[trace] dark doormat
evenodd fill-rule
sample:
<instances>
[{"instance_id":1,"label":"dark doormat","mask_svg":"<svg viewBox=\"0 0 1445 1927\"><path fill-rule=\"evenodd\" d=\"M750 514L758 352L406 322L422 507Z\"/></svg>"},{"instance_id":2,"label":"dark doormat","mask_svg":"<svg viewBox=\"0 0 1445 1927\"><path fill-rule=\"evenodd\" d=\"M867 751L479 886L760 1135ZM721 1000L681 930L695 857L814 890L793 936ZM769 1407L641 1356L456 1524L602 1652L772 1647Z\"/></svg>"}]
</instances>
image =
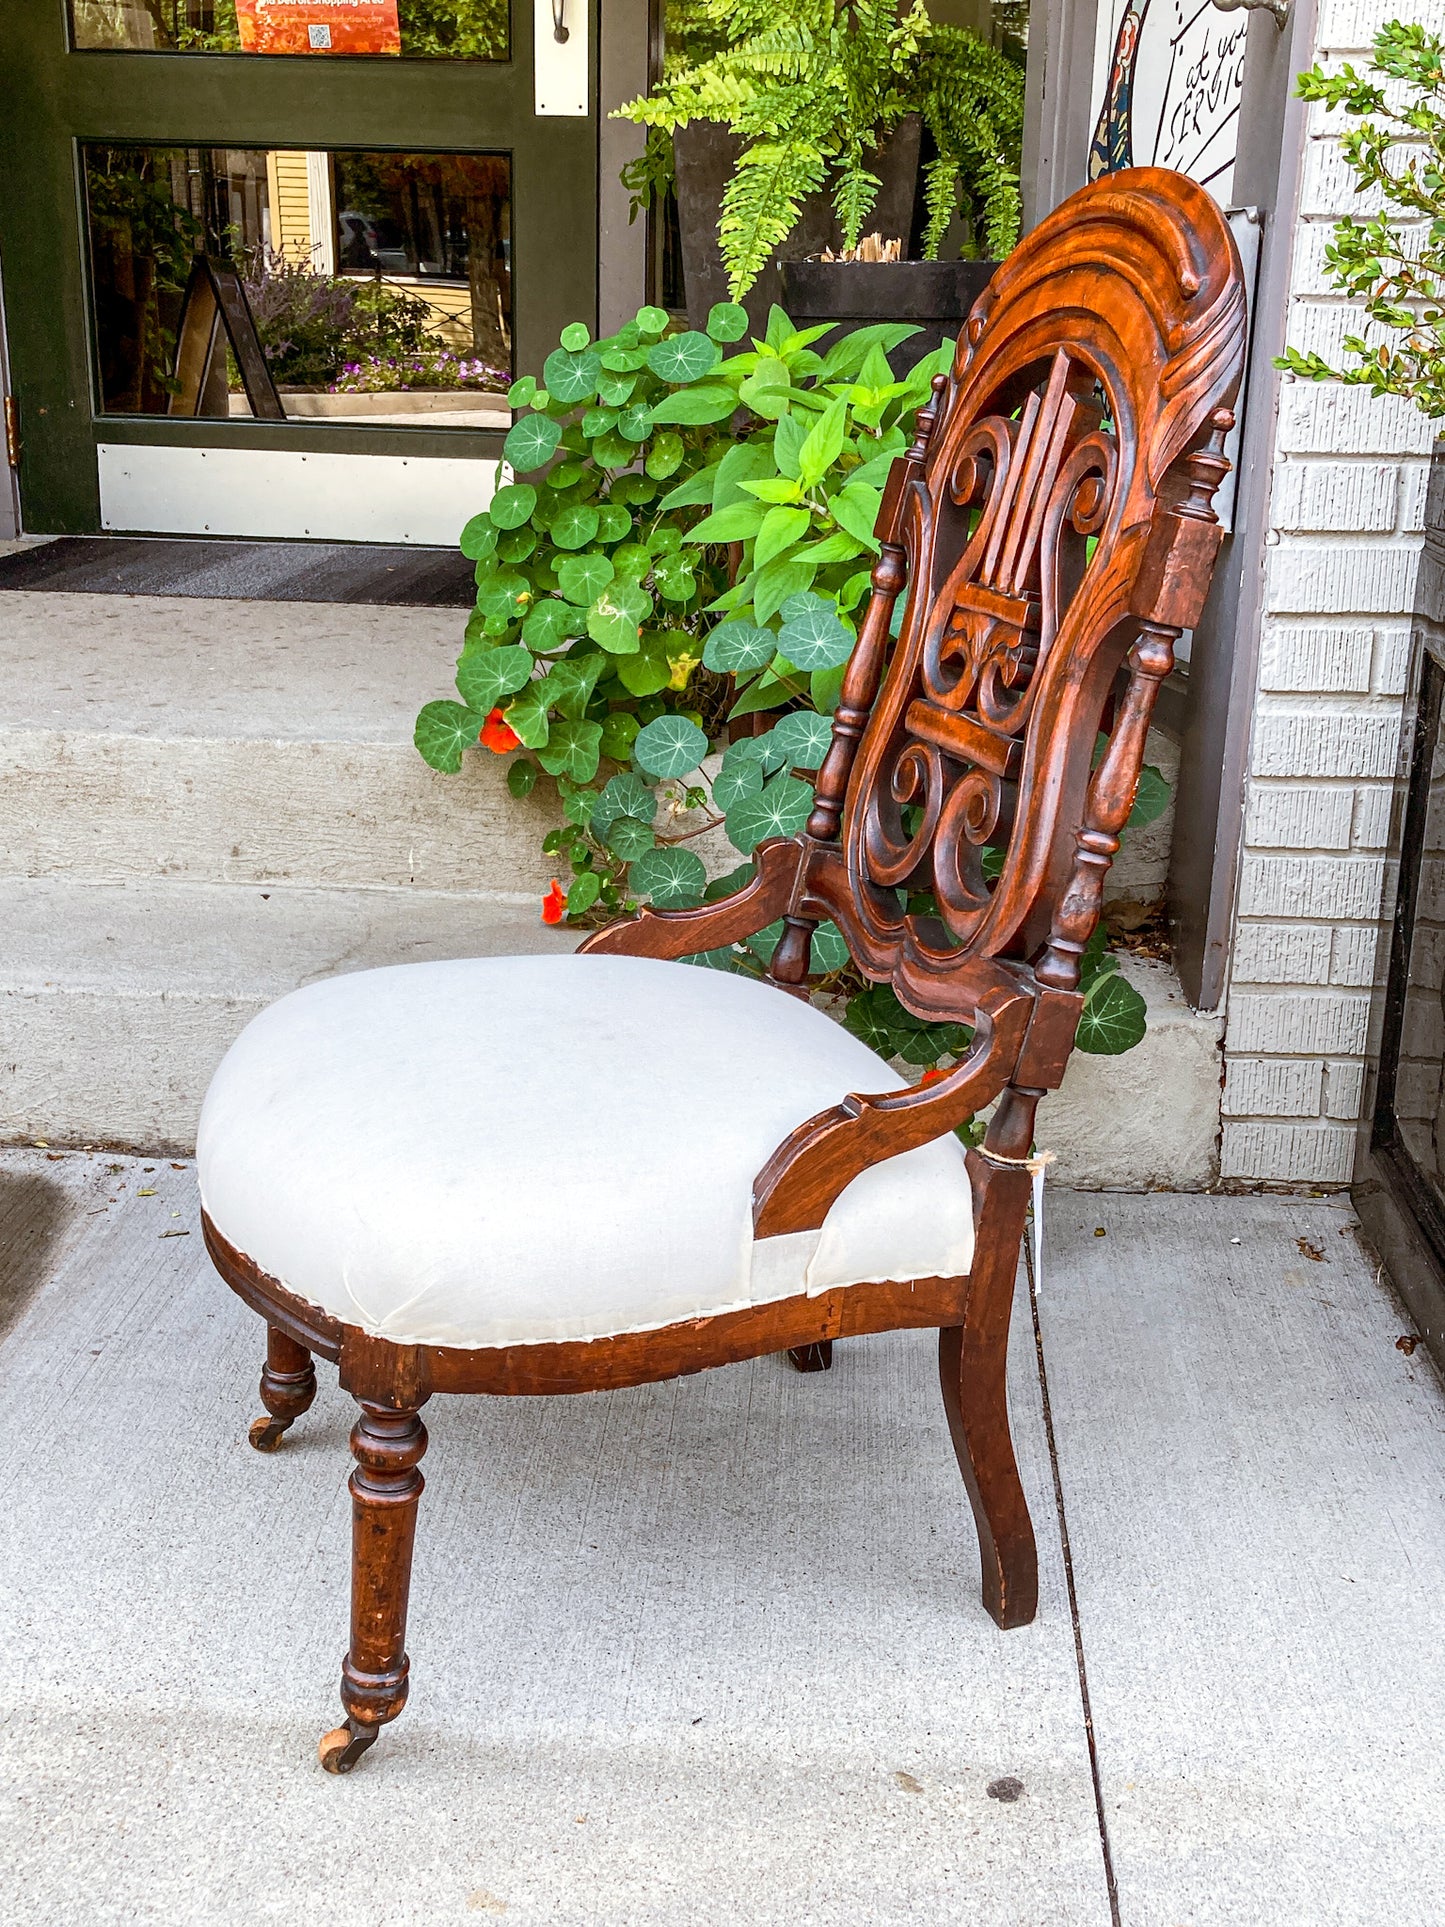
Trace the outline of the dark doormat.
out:
<instances>
[{"instance_id":1,"label":"dark doormat","mask_svg":"<svg viewBox=\"0 0 1445 1927\"><path fill-rule=\"evenodd\" d=\"M132 537L63 537L0 557L0 590L9 589L288 601L470 607L476 596L473 565L454 550L403 546Z\"/></svg>"}]
</instances>

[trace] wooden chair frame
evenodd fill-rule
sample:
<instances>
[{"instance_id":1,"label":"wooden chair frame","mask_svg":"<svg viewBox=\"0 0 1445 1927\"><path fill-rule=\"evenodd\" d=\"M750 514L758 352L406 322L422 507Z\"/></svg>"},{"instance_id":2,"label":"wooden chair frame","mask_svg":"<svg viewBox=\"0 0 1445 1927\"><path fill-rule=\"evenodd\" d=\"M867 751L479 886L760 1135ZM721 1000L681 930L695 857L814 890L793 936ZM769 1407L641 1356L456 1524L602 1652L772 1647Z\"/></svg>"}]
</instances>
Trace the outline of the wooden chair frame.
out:
<instances>
[{"instance_id":1,"label":"wooden chair frame","mask_svg":"<svg viewBox=\"0 0 1445 1927\"><path fill-rule=\"evenodd\" d=\"M1075 194L1024 241L974 307L950 377L938 377L912 446L895 464L876 524L882 550L805 831L760 846L754 881L729 899L691 911L640 914L591 935L583 952L679 959L736 942L782 919L770 973L780 988L804 995L812 930L834 919L862 969L918 1015L971 1026L968 1054L943 1079L885 1096L854 1095L798 1126L756 1175L753 1224L759 1237L818 1228L843 1188L868 1166L939 1137L995 1102L984 1144L969 1153L977 1252L968 1277L857 1285L612 1338L467 1349L382 1340L300 1301L205 1222L207 1245L220 1274L270 1327L253 1445L271 1451L315 1395L314 1355L332 1360L356 1400L351 1638L340 1685L347 1722L320 1743L327 1770L347 1772L407 1699L406 1610L426 1432L419 1413L433 1393L554 1394L627 1387L787 1349L801 1370L826 1367L833 1339L908 1327L937 1327L944 1408L978 1528L984 1605L1002 1628L1028 1623L1037 1606L1037 1551L1009 1431L1005 1364L1037 1103L1062 1080L1081 1010L1080 957L1100 914L1103 880L1133 802L1152 708L1179 635L1198 620L1221 534L1211 506L1243 360L1244 299L1237 257L1222 217L1203 189L1162 169L1114 175ZM909 910L902 887L929 889L934 908ZM895 642L895 604L913 586Z\"/></svg>"}]
</instances>

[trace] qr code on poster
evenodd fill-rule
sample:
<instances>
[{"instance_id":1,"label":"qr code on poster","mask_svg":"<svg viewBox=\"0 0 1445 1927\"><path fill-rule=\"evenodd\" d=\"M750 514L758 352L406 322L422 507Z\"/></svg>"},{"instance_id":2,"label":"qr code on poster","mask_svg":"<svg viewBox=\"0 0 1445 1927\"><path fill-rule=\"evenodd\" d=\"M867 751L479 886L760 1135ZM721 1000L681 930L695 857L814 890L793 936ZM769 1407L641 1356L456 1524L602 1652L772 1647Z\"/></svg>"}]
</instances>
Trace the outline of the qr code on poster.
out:
<instances>
[{"instance_id":1,"label":"qr code on poster","mask_svg":"<svg viewBox=\"0 0 1445 1927\"><path fill-rule=\"evenodd\" d=\"M311 49L329 50L331 46L331 29L328 24L308 25L308 44Z\"/></svg>"}]
</instances>

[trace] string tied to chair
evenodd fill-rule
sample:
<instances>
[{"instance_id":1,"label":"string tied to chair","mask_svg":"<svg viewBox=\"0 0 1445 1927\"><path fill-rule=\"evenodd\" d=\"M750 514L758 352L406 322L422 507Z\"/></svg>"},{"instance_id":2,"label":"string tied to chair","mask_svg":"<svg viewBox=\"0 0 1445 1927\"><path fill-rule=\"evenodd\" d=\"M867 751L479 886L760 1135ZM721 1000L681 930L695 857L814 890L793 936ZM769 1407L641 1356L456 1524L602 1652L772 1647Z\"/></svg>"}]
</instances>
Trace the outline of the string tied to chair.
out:
<instances>
[{"instance_id":1,"label":"string tied to chair","mask_svg":"<svg viewBox=\"0 0 1445 1927\"><path fill-rule=\"evenodd\" d=\"M1019 1158L991 1150L985 1145L978 1145L979 1154L988 1162L1001 1168L1027 1169L1031 1179L1030 1234L1030 1252L1034 1294L1036 1299L1041 1296L1043 1276L1042 1267L1044 1193L1045 1172L1048 1165L1057 1161L1057 1154L1047 1149L1034 1149L1028 1156Z\"/></svg>"}]
</instances>

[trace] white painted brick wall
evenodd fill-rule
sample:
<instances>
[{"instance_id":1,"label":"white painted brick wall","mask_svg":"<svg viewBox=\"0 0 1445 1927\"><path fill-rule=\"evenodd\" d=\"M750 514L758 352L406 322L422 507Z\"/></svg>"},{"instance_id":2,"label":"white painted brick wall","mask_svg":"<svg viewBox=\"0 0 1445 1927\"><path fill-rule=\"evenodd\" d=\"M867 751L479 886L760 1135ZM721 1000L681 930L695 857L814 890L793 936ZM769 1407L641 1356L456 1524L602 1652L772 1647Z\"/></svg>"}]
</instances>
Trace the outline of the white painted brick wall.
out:
<instances>
[{"instance_id":1,"label":"white painted brick wall","mask_svg":"<svg viewBox=\"0 0 1445 1927\"><path fill-rule=\"evenodd\" d=\"M1314 1186L1344 1185L1352 1175L1373 989L1387 947L1381 932L1395 886L1389 844L1400 779L1421 531L1435 429L1409 404L1348 388L1284 379L1276 425L1258 689L1245 799L1245 825L1227 1007L1221 1172L1225 1178ZM1374 198L1356 195L1337 138L1345 119L1315 107L1310 114L1287 316L1290 344L1338 359L1345 334L1364 332L1359 309L1332 293L1323 257L1335 219L1374 212ZM1316 55L1334 69L1346 58L1363 69L1376 28L1400 12L1393 0L1320 0Z\"/></svg>"}]
</instances>

